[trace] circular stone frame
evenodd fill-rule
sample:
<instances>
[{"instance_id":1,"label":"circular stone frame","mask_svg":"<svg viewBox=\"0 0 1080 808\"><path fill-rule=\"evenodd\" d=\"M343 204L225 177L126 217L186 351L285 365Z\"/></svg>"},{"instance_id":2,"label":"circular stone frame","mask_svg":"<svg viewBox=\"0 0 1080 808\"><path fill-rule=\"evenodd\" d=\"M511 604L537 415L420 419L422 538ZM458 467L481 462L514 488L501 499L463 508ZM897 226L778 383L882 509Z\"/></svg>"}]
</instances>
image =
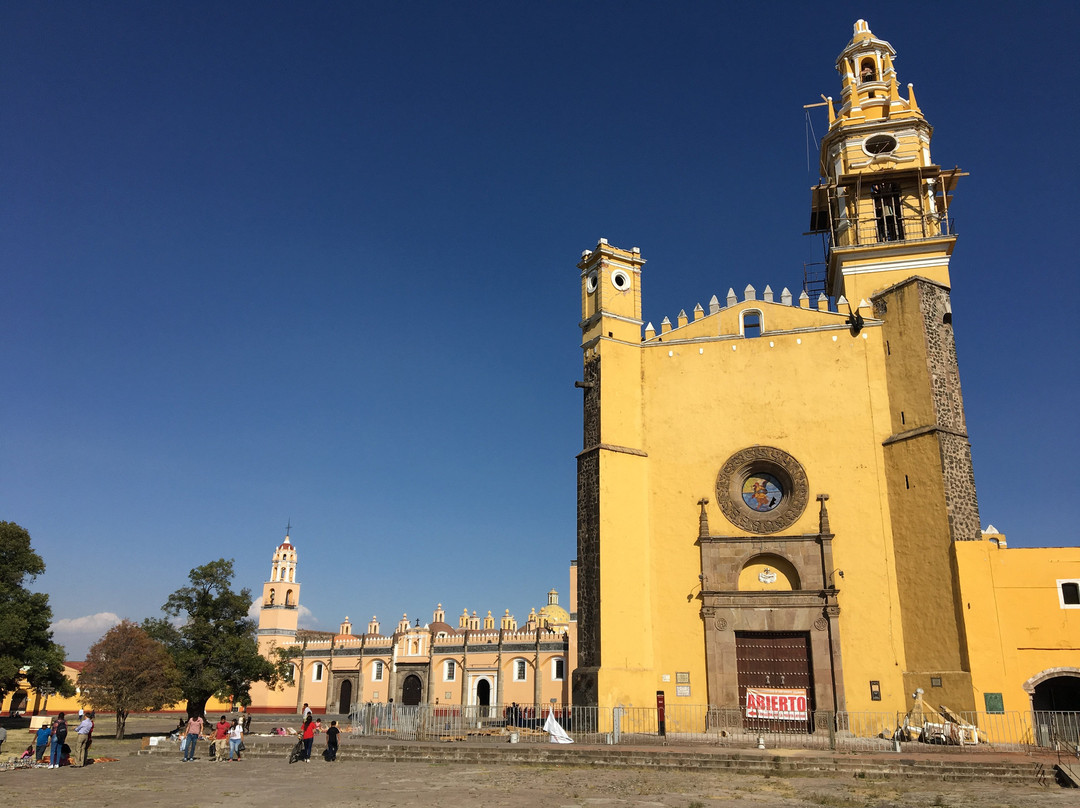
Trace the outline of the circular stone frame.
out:
<instances>
[{"instance_id":1,"label":"circular stone frame","mask_svg":"<svg viewBox=\"0 0 1080 808\"><path fill-rule=\"evenodd\" d=\"M803 514L809 499L809 488L805 471L795 458L780 449L766 446L753 446L735 453L725 462L717 476L716 485L717 502L725 516L732 524L749 532L762 534L778 532L790 526ZM746 505L741 494L746 479L755 474L768 474L780 482L783 494L781 502L769 512L758 512Z\"/></svg>"}]
</instances>

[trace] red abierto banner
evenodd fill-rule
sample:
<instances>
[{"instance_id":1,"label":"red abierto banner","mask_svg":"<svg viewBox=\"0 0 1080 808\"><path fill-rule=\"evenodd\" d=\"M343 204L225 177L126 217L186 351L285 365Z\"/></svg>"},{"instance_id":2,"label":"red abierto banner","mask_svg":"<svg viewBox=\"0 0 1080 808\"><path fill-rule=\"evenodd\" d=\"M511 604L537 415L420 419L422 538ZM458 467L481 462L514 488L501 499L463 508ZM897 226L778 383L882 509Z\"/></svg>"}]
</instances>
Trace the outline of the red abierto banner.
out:
<instances>
[{"instance_id":1,"label":"red abierto banner","mask_svg":"<svg viewBox=\"0 0 1080 808\"><path fill-rule=\"evenodd\" d=\"M746 688L746 717L785 720L809 720L807 691L803 689L784 689Z\"/></svg>"}]
</instances>

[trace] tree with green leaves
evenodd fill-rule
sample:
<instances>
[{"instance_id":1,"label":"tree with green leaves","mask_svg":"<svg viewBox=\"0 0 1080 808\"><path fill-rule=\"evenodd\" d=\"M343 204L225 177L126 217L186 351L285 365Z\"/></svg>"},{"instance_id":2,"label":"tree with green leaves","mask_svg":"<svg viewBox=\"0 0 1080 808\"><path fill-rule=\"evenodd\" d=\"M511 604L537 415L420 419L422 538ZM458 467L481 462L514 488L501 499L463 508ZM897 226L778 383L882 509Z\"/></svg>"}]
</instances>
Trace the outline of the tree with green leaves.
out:
<instances>
[{"instance_id":1,"label":"tree with green leaves","mask_svg":"<svg viewBox=\"0 0 1080 808\"><path fill-rule=\"evenodd\" d=\"M52 616L47 594L28 591L27 585L46 570L44 560L32 549L30 535L24 528L12 522L0 521L0 702L7 693L16 690L23 679L32 687L39 690L53 689L66 696L74 695L74 686L63 673L64 649L53 641L50 627Z\"/></svg>"},{"instance_id":2,"label":"tree with green leaves","mask_svg":"<svg viewBox=\"0 0 1080 808\"><path fill-rule=\"evenodd\" d=\"M164 706L177 702L182 696L179 671L165 646L153 638L137 624L126 620L112 628L89 649L85 665L78 678L83 700L97 710L113 710L116 716L116 739L123 739L126 719L130 711L161 710Z\"/></svg>"},{"instance_id":3,"label":"tree with green leaves","mask_svg":"<svg viewBox=\"0 0 1080 808\"><path fill-rule=\"evenodd\" d=\"M259 654L256 637L256 623L247 615L252 602L251 592L246 587L237 593L232 591L233 560L220 559L189 571L189 584L171 594L162 609L168 617L147 619L142 625L148 634L166 646L180 673L182 693L187 702L187 716L204 715L206 702L212 695L227 699L231 697L238 703L250 703L250 685L259 680L275 686L280 676L280 668Z\"/></svg>"}]
</instances>

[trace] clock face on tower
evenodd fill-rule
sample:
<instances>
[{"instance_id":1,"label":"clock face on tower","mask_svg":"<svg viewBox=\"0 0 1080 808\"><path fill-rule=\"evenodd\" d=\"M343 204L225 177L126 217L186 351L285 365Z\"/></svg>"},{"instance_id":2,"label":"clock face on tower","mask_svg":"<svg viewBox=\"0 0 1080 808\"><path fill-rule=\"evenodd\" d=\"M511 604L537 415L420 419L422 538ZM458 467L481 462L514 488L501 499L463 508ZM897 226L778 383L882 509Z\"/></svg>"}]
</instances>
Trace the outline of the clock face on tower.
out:
<instances>
[{"instance_id":1,"label":"clock face on tower","mask_svg":"<svg viewBox=\"0 0 1080 808\"><path fill-rule=\"evenodd\" d=\"M886 134L877 134L866 139L863 144L863 148L866 153L874 156L891 153L896 150L898 143L894 136Z\"/></svg>"}]
</instances>

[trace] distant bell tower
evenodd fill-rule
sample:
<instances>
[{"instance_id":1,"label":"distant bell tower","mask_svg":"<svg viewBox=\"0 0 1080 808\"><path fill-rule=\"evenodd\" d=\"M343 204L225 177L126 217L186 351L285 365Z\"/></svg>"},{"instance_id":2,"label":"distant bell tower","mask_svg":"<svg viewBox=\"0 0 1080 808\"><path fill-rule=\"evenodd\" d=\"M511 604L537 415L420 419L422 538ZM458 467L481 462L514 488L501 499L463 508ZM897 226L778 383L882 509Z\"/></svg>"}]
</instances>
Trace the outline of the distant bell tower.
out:
<instances>
[{"instance_id":1,"label":"distant bell tower","mask_svg":"<svg viewBox=\"0 0 1080 808\"><path fill-rule=\"evenodd\" d=\"M288 644L295 638L298 625L298 610L300 586L296 579L297 553L287 533L282 543L274 549L270 578L264 584L259 619L258 635L260 648Z\"/></svg>"},{"instance_id":2,"label":"distant bell tower","mask_svg":"<svg viewBox=\"0 0 1080 808\"><path fill-rule=\"evenodd\" d=\"M891 44L874 36L865 20L855 22L853 37L835 64L842 80L841 107L836 111L832 97L828 99L829 129L821 143L821 183L813 189L811 231L827 235L827 294L838 299L842 295L854 305L876 292L913 276L922 276L949 288L949 262L956 238L948 210L951 192L962 173L957 169L943 170L931 160L930 144L932 128L919 109L911 83L902 96L894 63L897 54Z\"/></svg>"}]
</instances>

